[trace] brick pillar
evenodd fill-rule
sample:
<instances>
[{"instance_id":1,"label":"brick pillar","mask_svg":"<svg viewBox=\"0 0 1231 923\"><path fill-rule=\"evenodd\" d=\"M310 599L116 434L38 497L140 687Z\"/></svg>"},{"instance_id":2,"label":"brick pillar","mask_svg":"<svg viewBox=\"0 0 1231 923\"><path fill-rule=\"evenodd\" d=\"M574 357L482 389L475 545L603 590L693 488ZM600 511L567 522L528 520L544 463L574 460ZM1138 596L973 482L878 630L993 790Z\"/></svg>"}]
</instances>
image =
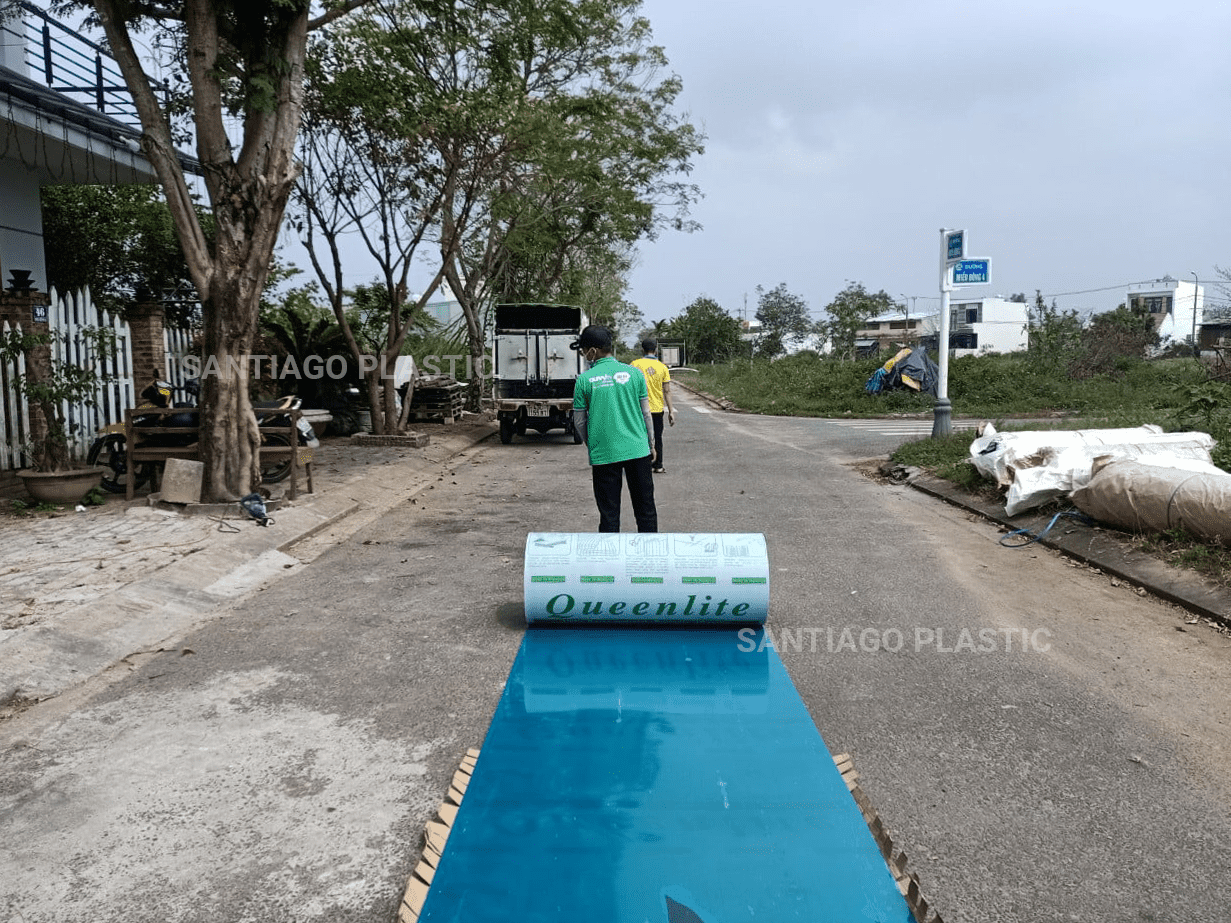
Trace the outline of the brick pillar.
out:
<instances>
[{"instance_id":1,"label":"brick pillar","mask_svg":"<svg viewBox=\"0 0 1231 923\"><path fill-rule=\"evenodd\" d=\"M166 361L164 339L165 310L162 304L143 301L132 306L127 310L126 315L131 333L131 338L135 393L139 393L152 381L166 378Z\"/></svg>"},{"instance_id":2,"label":"brick pillar","mask_svg":"<svg viewBox=\"0 0 1231 923\"><path fill-rule=\"evenodd\" d=\"M0 327L6 320L11 326L19 324L24 334L45 334L49 332L48 311L50 300L48 295L34 290L10 291L0 291ZM26 354L26 373L28 378L36 381L48 377L51 369L51 349L49 343L31 347ZM26 434L27 440L36 447L36 458L47 431L47 425L40 406L31 401L27 401L31 430Z\"/></svg>"}]
</instances>

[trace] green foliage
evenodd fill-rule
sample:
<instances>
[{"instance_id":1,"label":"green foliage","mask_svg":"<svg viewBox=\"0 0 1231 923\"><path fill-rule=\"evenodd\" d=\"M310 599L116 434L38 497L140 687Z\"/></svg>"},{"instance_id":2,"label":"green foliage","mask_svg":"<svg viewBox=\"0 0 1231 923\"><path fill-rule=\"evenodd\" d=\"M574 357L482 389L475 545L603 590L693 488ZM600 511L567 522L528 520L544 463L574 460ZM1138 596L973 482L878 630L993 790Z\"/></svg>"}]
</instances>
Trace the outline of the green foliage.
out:
<instances>
[{"instance_id":1,"label":"green foliage","mask_svg":"<svg viewBox=\"0 0 1231 923\"><path fill-rule=\"evenodd\" d=\"M1027 354L1034 363L1054 373L1065 369L1080 354L1082 333L1081 322L1075 311L1060 312L1054 300L1050 306L1045 303L1040 291L1036 291L1035 303L1029 314L1030 319Z\"/></svg>"},{"instance_id":2,"label":"green foliage","mask_svg":"<svg viewBox=\"0 0 1231 923\"><path fill-rule=\"evenodd\" d=\"M860 282L852 282L826 306L826 317L815 324L815 332L823 339L828 341L834 354L840 358L849 359L854 358L856 333L866 324L869 318L893 311L897 306L892 297L882 290L871 295Z\"/></svg>"},{"instance_id":3,"label":"green foliage","mask_svg":"<svg viewBox=\"0 0 1231 923\"><path fill-rule=\"evenodd\" d=\"M177 238L171 214L158 187L134 185L116 186L43 186L41 195L48 282L63 292L88 286L97 306L121 314L141 292L156 296L167 290L192 290L188 268ZM200 213L199 218L212 236L212 219Z\"/></svg>"},{"instance_id":4,"label":"green foliage","mask_svg":"<svg viewBox=\"0 0 1231 923\"><path fill-rule=\"evenodd\" d=\"M62 362L51 358L48 354L53 335L49 333L36 334L13 330L0 333L0 362L11 363L24 356L27 372L12 378L12 385L18 395L38 405L42 412L46 426L45 434L41 442L33 446L35 469L47 472L68 470L72 463L69 441L77 424L71 422L67 412L68 406L94 399L101 379L95 367L97 358L112 355L116 349L115 332L107 328L83 328L81 334L86 343L86 355L79 364Z\"/></svg>"},{"instance_id":5,"label":"green foliage","mask_svg":"<svg viewBox=\"0 0 1231 923\"><path fill-rule=\"evenodd\" d=\"M1140 547L1151 554L1161 557L1171 565L1195 571L1224 587L1231 586L1231 549L1225 543L1221 545L1209 544L1195 537L1181 528L1174 528L1165 532L1139 536Z\"/></svg>"},{"instance_id":6,"label":"green foliage","mask_svg":"<svg viewBox=\"0 0 1231 923\"><path fill-rule=\"evenodd\" d=\"M767 358L774 358L796 344L811 332L813 326L808 314L806 301L787 290L785 282L768 291L757 285L758 307L755 315L762 325L762 332L756 344L756 355Z\"/></svg>"},{"instance_id":7,"label":"green foliage","mask_svg":"<svg viewBox=\"0 0 1231 923\"><path fill-rule=\"evenodd\" d=\"M1143 309L1131 310L1122 304L1113 311L1095 316L1080 334L1080 348L1076 356L1069 362L1068 374L1079 379L1087 379L1100 375L1122 378L1137 363L1142 361L1150 349L1158 344L1159 339L1150 314Z\"/></svg>"},{"instance_id":8,"label":"green foliage","mask_svg":"<svg viewBox=\"0 0 1231 923\"><path fill-rule=\"evenodd\" d=\"M278 395L292 391L302 398L306 407L321 407L330 406L345 383L328 376L309 378L304 373L310 362L327 362L333 355L347 358L347 369L351 368L349 345L332 312L312 300L313 285L289 290L277 303L267 305L262 312L260 330L266 354L278 357L279 377L273 389ZM288 360L292 360L298 376L281 374L288 368Z\"/></svg>"},{"instance_id":9,"label":"green foliage","mask_svg":"<svg viewBox=\"0 0 1231 923\"><path fill-rule=\"evenodd\" d=\"M973 435L968 432L956 432L946 436L925 438L905 443L891 454L891 460L898 464L928 469L939 477L972 492L996 492L969 461L969 448Z\"/></svg>"},{"instance_id":10,"label":"green foliage","mask_svg":"<svg viewBox=\"0 0 1231 923\"><path fill-rule=\"evenodd\" d=\"M739 322L724 310L711 298L699 296L680 315L664 324L658 334L659 339L684 339L688 363L694 365L725 361L744 352L745 346L741 338L742 331Z\"/></svg>"},{"instance_id":11,"label":"green foliage","mask_svg":"<svg viewBox=\"0 0 1231 923\"><path fill-rule=\"evenodd\" d=\"M1084 416L1116 426L1153 422L1176 430L1207 421L1192 414L1216 405L1219 399L1201 366L1191 359L1141 362L1118 380L1102 375L1081 382L1037 366L1023 354L964 357L950 361L949 392L955 414L993 420L1014 416ZM889 413L931 414L935 400L912 391L895 391L871 396L863 390L868 377L890 357L890 352L873 359L847 361L804 354L785 357L774 362L739 360L700 369L699 387L753 412L819 416L877 416ZM1224 412L1210 410L1211 434L1221 441L1231 442ZM1209 400L1193 405L1189 385L1196 385Z\"/></svg>"},{"instance_id":12,"label":"green foliage","mask_svg":"<svg viewBox=\"0 0 1231 923\"><path fill-rule=\"evenodd\" d=\"M108 500L108 494L100 487L94 487L80 500L81 504L88 506L103 506Z\"/></svg>"},{"instance_id":13,"label":"green foliage","mask_svg":"<svg viewBox=\"0 0 1231 923\"><path fill-rule=\"evenodd\" d=\"M349 159L334 158L333 173L318 188L349 201L341 219L352 223L370 243L417 242L417 228L438 246L447 285L472 318L485 299L583 304L591 315L635 334L636 320L623 302L634 243L668 229L691 230L687 211L699 192L680 180L701 148L701 134L675 111L680 79L668 74L662 50L650 43L649 23L638 13L639 0L600 3L551 0L498 4L461 0L447 4L398 3L366 6L313 50L308 101L309 121L338 136ZM381 194L365 200L378 180Z\"/></svg>"}]
</instances>

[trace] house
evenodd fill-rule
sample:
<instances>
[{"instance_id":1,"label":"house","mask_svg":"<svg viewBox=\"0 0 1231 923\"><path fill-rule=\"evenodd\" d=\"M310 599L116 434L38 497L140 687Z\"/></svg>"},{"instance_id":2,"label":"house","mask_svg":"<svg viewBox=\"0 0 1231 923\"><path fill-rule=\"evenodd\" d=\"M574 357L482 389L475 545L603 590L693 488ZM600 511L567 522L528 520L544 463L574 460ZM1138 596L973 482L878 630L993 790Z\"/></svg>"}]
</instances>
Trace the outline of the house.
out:
<instances>
[{"instance_id":1,"label":"house","mask_svg":"<svg viewBox=\"0 0 1231 923\"><path fill-rule=\"evenodd\" d=\"M464 314L460 302L453 298L446 298L428 302L423 306L423 314L445 327L463 322Z\"/></svg>"},{"instance_id":2,"label":"house","mask_svg":"<svg viewBox=\"0 0 1231 923\"><path fill-rule=\"evenodd\" d=\"M8 3L22 14L0 22L0 169L0 195L5 203L5 219L0 229L0 272L6 280L13 269L26 270L36 288L47 289L43 247L40 190L43 185L153 183L157 178L140 149L141 134L117 68L100 47L67 28L30 3ZM91 106L65 91L88 86ZM76 73L64 61L82 61Z\"/></svg>"},{"instance_id":3,"label":"house","mask_svg":"<svg viewBox=\"0 0 1231 923\"><path fill-rule=\"evenodd\" d=\"M929 318L913 316L899 312L889 312L869 318L856 333L856 354L862 356L871 356L881 351L917 345L921 336L935 331L935 314Z\"/></svg>"},{"instance_id":4,"label":"house","mask_svg":"<svg viewBox=\"0 0 1231 923\"><path fill-rule=\"evenodd\" d=\"M0 323L56 334L52 350L68 349L83 327L100 322L98 313L81 293L60 293L56 300L48 296L40 189L45 186L71 184L154 184L158 178L141 151L141 132L131 100L117 66L104 49L24 0L0 0L0 61L0 199L5 207L0 229L0 289ZM166 337L159 305L155 313L124 328L128 380L116 386L115 395L69 413L82 426L115 422L132 396L132 375L163 375ZM15 402L0 402L0 492L5 489L5 472L22 464L23 446L37 420ZM0 368L0 393L8 391L14 368ZM200 174L200 164L181 154L185 169ZM17 280L24 279L35 291L27 291Z\"/></svg>"},{"instance_id":5,"label":"house","mask_svg":"<svg viewBox=\"0 0 1231 923\"><path fill-rule=\"evenodd\" d=\"M1204 289L1195 278L1192 282L1176 280L1167 275L1160 279L1133 284L1128 287L1125 304L1132 310L1142 311L1150 315L1160 339L1160 347L1165 348L1169 345L1200 342L1200 331L1204 318Z\"/></svg>"},{"instance_id":6,"label":"house","mask_svg":"<svg viewBox=\"0 0 1231 923\"><path fill-rule=\"evenodd\" d=\"M1028 347L1029 306L1025 301L1009 300L997 296L975 299L953 300L950 305L950 326L949 335L950 355L955 357L993 353L1010 353L1024 350ZM939 332L939 314L922 319L921 341L930 348L936 349Z\"/></svg>"}]
</instances>

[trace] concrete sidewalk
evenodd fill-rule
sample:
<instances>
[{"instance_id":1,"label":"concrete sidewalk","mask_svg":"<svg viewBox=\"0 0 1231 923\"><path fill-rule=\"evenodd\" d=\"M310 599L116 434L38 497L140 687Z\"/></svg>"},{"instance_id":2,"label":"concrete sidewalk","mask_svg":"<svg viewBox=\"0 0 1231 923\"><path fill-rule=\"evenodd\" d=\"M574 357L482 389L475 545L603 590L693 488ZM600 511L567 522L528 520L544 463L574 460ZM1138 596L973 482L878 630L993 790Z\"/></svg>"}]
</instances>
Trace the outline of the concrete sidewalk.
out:
<instances>
[{"instance_id":1,"label":"concrete sidewalk","mask_svg":"<svg viewBox=\"0 0 1231 923\"><path fill-rule=\"evenodd\" d=\"M191 515L151 508L145 496L128 503L116 497L104 506L56 516L0 519L0 668L0 719L22 705L52 697L138 653L156 650L205 621L216 609L300 568L326 548L438 480L447 461L497 432L493 422L478 416L469 423L425 427L431 441L424 449L357 445L348 439L327 439L314 454L314 491L270 514L274 522L264 528L235 509L227 518Z\"/></svg>"}]
</instances>

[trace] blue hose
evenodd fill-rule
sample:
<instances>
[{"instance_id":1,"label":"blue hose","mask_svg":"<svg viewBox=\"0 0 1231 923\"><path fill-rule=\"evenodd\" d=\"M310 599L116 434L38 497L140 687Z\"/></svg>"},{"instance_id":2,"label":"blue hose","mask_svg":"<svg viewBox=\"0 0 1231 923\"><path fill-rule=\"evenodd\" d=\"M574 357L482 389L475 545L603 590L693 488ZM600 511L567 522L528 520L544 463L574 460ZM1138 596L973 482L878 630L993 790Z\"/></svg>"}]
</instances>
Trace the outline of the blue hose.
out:
<instances>
[{"instance_id":1,"label":"blue hose","mask_svg":"<svg viewBox=\"0 0 1231 923\"><path fill-rule=\"evenodd\" d=\"M1054 515L1046 528L1036 535L1028 529L1020 529L1012 531L1001 537L1000 544L1006 547L1019 548L1042 540L1061 518L1069 518L1086 525L1094 525L1095 521L1081 512L1071 510L1069 511L1062 511ZM1028 536L1024 542L1009 543L1004 540L1015 536Z\"/></svg>"}]
</instances>

